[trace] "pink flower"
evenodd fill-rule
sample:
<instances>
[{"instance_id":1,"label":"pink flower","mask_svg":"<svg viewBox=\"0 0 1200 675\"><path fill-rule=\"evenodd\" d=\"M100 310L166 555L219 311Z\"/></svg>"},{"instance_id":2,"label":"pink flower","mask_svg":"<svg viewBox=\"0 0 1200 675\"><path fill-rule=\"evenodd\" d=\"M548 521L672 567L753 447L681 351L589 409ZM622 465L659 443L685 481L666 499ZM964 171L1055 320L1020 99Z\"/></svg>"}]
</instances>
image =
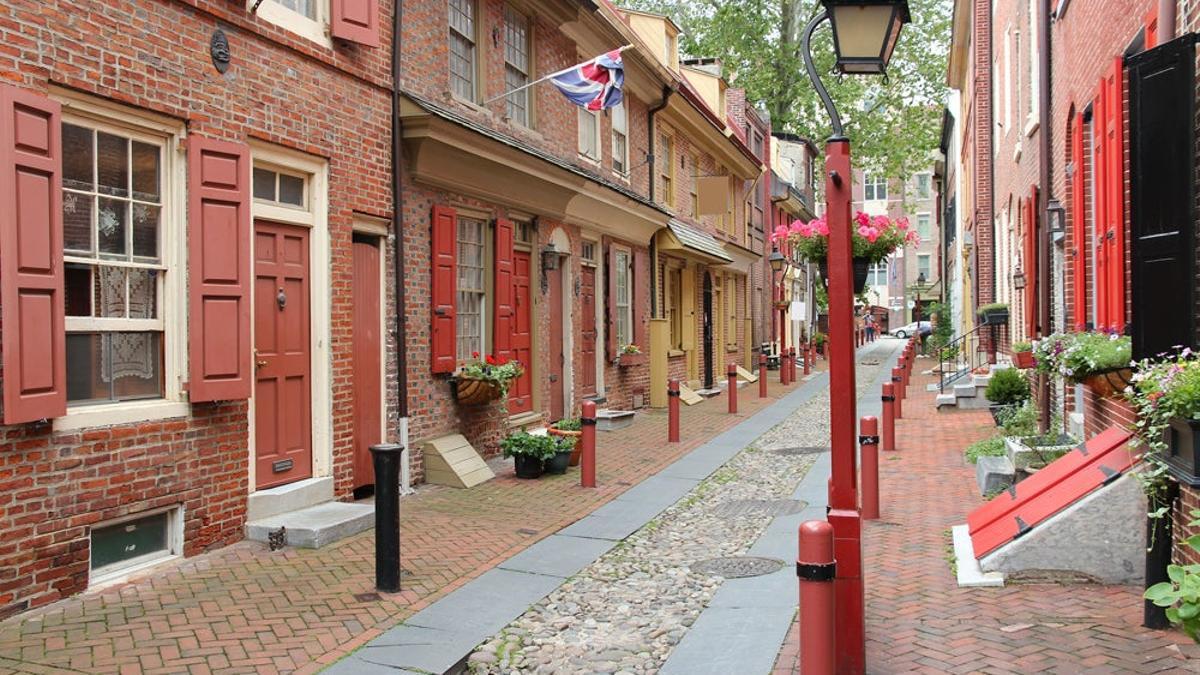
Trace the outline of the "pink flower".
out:
<instances>
[{"instance_id":1,"label":"pink flower","mask_svg":"<svg viewBox=\"0 0 1200 675\"><path fill-rule=\"evenodd\" d=\"M779 224L773 232L773 239L778 240L786 238L788 234L788 227L783 224Z\"/></svg>"},{"instance_id":2,"label":"pink flower","mask_svg":"<svg viewBox=\"0 0 1200 675\"><path fill-rule=\"evenodd\" d=\"M819 235L824 236L828 236L830 231L828 225L824 219L821 219L818 224L816 229Z\"/></svg>"},{"instance_id":3,"label":"pink flower","mask_svg":"<svg viewBox=\"0 0 1200 675\"><path fill-rule=\"evenodd\" d=\"M882 231L886 230L891 224L891 222L887 216L880 215L873 218L872 221L872 226Z\"/></svg>"},{"instance_id":4,"label":"pink flower","mask_svg":"<svg viewBox=\"0 0 1200 675\"><path fill-rule=\"evenodd\" d=\"M857 229L857 231L860 236L867 237L872 229L868 227L861 224Z\"/></svg>"},{"instance_id":5,"label":"pink flower","mask_svg":"<svg viewBox=\"0 0 1200 675\"><path fill-rule=\"evenodd\" d=\"M879 236L879 232L876 228L872 227L868 229L868 233L865 235L868 240L872 244L876 242Z\"/></svg>"},{"instance_id":6,"label":"pink flower","mask_svg":"<svg viewBox=\"0 0 1200 675\"><path fill-rule=\"evenodd\" d=\"M908 230L909 226L909 220L905 217L900 217L896 222L896 226L899 230L904 231Z\"/></svg>"},{"instance_id":7,"label":"pink flower","mask_svg":"<svg viewBox=\"0 0 1200 675\"><path fill-rule=\"evenodd\" d=\"M861 226L866 226L870 225L870 216L863 212L860 211L855 214L854 220Z\"/></svg>"}]
</instances>

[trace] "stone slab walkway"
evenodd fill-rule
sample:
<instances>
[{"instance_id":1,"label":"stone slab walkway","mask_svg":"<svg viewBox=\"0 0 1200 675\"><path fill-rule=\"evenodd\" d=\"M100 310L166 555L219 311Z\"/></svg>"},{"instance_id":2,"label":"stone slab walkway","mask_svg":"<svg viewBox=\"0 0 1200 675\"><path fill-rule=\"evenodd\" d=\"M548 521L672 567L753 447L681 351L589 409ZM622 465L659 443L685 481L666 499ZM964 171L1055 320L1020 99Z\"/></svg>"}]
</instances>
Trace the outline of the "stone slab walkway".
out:
<instances>
[{"instance_id":1,"label":"stone slab walkway","mask_svg":"<svg viewBox=\"0 0 1200 675\"><path fill-rule=\"evenodd\" d=\"M778 372L770 372L769 399L757 399L757 385L740 389L740 414L729 416L722 396L682 410L682 443L666 444L666 413L651 411L640 413L631 428L599 434L598 490L578 488L578 473L532 481L516 481L509 468L494 480L467 491L427 485L401 503L403 592L379 595L373 592L374 538L370 531L318 550L290 549L272 553L261 544L246 542L147 571L118 586L95 590L0 622L0 673L151 673L208 672L244 673L313 672L339 659L454 590L474 582L501 563L587 515L692 450L757 413L798 387L778 385Z\"/></svg>"},{"instance_id":2,"label":"stone slab walkway","mask_svg":"<svg viewBox=\"0 0 1200 675\"><path fill-rule=\"evenodd\" d=\"M898 451L881 461L881 520L865 523L864 538L867 620L867 664L869 673L977 673L1002 674L1057 673L1171 673L1200 672L1200 653L1182 633L1141 628L1142 601L1137 587L1078 584L1018 583L1001 588L958 588L949 561L949 527L964 522L966 514L983 501L975 487L973 467L962 458L964 447L995 432L988 411L935 411L934 392L926 391L932 376L913 376L904 405L905 418L897 423ZM775 675L798 675L798 626L794 624L776 660ZM930 368L928 359L920 359L917 369ZM1143 527L1139 521L1118 526Z\"/></svg>"},{"instance_id":3,"label":"stone slab walkway","mask_svg":"<svg viewBox=\"0 0 1200 675\"><path fill-rule=\"evenodd\" d=\"M324 672L350 675L377 672L444 672L457 666L477 646L579 572L615 547L624 546L626 538L692 491L745 447L746 443L784 420L799 406L825 390L826 375L817 374L778 401L694 449L654 475L560 531L501 563L496 568L449 594L394 627ZM572 610L583 617L590 612ZM745 398L750 386L739 392Z\"/></svg>"}]
</instances>

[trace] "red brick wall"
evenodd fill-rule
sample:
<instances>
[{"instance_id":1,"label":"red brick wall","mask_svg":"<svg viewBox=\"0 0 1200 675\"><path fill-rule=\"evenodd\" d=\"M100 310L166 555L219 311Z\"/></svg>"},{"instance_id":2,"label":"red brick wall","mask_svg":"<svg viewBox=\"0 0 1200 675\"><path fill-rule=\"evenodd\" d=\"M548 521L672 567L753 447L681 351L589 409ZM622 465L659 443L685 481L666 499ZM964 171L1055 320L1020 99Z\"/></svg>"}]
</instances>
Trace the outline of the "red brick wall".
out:
<instances>
[{"instance_id":1,"label":"red brick wall","mask_svg":"<svg viewBox=\"0 0 1200 675\"><path fill-rule=\"evenodd\" d=\"M388 50L392 4L381 3L381 47L373 49L340 43L328 50L250 14L241 3L212 0L64 0L50 5L32 0L14 0L0 6L0 74L16 85L44 93L50 82L187 122L188 133L245 141L252 137L328 158L332 302L332 382L313 382L333 388L333 466L338 497L348 497L353 438L350 373L351 224L353 211L390 218ZM61 433L30 425L0 429L0 493L0 616L83 590L87 586L90 525L165 505L184 505L184 554L190 555L241 539L245 515L248 470L247 407L243 404L196 405L185 419ZM213 69L208 49L209 37L218 26L228 34L233 60L225 76ZM186 332L169 333L169 339L186 339ZM180 222L174 236L186 236Z\"/></svg>"},{"instance_id":2,"label":"red brick wall","mask_svg":"<svg viewBox=\"0 0 1200 675\"><path fill-rule=\"evenodd\" d=\"M975 0L973 20L973 69L971 87L973 94L974 181L973 194L975 213L968 215L967 227L974 230L974 299L978 306L991 303L995 300L993 245L992 146L993 139L992 82L992 31L990 18L993 4L991 0Z\"/></svg>"}]
</instances>

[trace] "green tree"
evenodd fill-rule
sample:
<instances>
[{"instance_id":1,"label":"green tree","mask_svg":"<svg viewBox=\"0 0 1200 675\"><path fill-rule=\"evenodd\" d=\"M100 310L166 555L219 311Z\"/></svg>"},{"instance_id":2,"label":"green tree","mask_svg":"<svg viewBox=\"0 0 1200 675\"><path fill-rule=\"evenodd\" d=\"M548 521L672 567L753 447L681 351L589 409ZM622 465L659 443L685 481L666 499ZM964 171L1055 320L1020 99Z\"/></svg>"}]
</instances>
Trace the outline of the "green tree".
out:
<instances>
[{"instance_id":1,"label":"green tree","mask_svg":"<svg viewBox=\"0 0 1200 675\"><path fill-rule=\"evenodd\" d=\"M838 109L852 144L856 165L903 179L928 168L939 142L942 113L947 91L945 82L952 10L949 0L909 0L913 22L905 27L885 77L835 75L832 37L827 25L818 29L813 38L813 59ZM801 49L803 29L821 7L816 0L626 0L631 8L667 15L682 27L681 48L686 56L720 58L733 85L746 89L748 102L769 112L774 130L796 133L820 143L832 133L829 119L804 70Z\"/></svg>"}]
</instances>

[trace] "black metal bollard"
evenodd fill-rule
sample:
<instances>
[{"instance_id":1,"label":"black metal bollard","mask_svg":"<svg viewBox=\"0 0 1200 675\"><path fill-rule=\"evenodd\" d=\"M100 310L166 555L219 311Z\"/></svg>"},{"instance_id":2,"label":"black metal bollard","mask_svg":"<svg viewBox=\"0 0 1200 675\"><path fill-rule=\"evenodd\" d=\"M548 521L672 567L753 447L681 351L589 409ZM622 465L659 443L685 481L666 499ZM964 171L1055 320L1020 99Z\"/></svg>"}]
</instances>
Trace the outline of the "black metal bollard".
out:
<instances>
[{"instance_id":1,"label":"black metal bollard","mask_svg":"<svg viewBox=\"0 0 1200 675\"><path fill-rule=\"evenodd\" d=\"M399 479L403 447L398 444L382 444L371 446L375 479L376 589L382 592L398 592L400 588L400 542Z\"/></svg>"}]
</instances>

